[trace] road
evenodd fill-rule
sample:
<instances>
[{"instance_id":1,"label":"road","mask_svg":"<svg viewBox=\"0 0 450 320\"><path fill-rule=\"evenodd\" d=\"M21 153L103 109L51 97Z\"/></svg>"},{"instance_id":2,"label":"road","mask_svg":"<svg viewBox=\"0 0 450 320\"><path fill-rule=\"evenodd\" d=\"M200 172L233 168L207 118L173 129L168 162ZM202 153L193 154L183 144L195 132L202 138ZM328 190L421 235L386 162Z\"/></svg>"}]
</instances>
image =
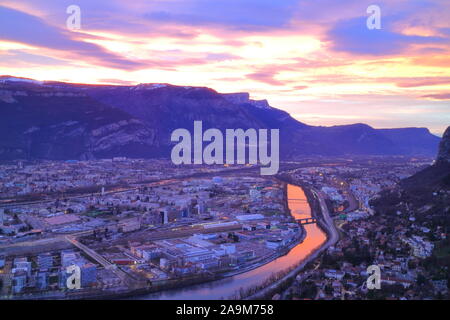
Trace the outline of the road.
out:
<instances>
[{"instance_id":1,"label":"road","mask_svg":"<svg viewBox=\"0 0 450 320\"><path fill-rule=\"evenodd\" d=\"M351 212L357 210L360 206L359 202L355 196L349 188L347 191L347 199L349 203L349 205L345 212Z\"/></svg>"},{"instance_id":2,"label":"road","mask_svg":"<svg viewBox=\"0 0 450 320\"><path fill-rule=\"evenodd\" d=\"M318 200L321 208L322 216L322 220L324 223L328 233L329 239L328 237L327 243L323 246L328 248L329 246L333 245L338 241L339 237L339 235L334 223L333 219L331 217L323 195L320 191L317 191L313 189L311 189L312 192Z\"/></svg>"},{"instance_id":3,"label":"road","mask_svg":"<svg viewBox=\"0 0 450 320\"><path fill-rule=\"evenodd\" d=\"M99 264L103 266L107 270L111 271L123 281L121 282L131 287L140 285L131 279L129 275L115 265L110 262L101 255L96 252L83 244L77 240L74 236L65 236L66 240L82 251L93 259Z\"/></svg>"},{"instance_id":4,"label":"road","mask_svg":"<svg viewBox=\"0 0 450 320\"><path fill-rule=\"evenodd\" d=\"M12 243L9 243L0 245L0 251L8 255L22 254L26 254L31 252L35 252L37 248L49 246L51 249L55 250L58 244L62 244L66 242L66 235L55 235L57 236L48 237L40 239L34 240L30 240ZM69 236L78 237L80 236L92 234L94 230L87 230L89 231L74 232L76 233L69 234Z\"/></svg>"},{"instance_id":5,"label":"road","mask_svg":"<svg viewBox=\"0 0 450 320\"><path fill-rule=\"evenodd\" d=\"M242 225L240 224L235 225L206 229L201 226L185 227L174 228L168 227L167 229L145 230L139 231L132 235L128 236L126 240L120 239L115 241L110 245L126 243L130 240L137 241L144 239L148 241L152 241L186 237L191 236L196 233L201 233L206 234L211 233L236 231L242 229ZM42 251L48 251L47 247L53 250L59 248L64 249L68 237L76 239L82 236L87 236L93 234L93 230L87 230L64 235L58 235L51 237L35 240L31 240L20 242L4 244L0 245L0 251L7 255L14 255L34 253Z\"/></svg>"}]
</instances>

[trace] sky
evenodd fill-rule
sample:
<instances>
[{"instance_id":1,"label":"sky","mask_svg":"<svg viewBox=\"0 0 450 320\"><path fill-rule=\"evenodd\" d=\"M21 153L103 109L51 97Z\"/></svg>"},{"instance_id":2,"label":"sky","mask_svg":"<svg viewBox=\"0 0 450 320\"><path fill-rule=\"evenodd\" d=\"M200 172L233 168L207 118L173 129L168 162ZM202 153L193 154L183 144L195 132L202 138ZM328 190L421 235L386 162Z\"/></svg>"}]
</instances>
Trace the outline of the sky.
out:
<instances>
[{"instance_id":1,"label":"sky","mask_svg":"<svg viewBox=\"0 0 450 320\"><path fill-rule=\"evenodd\" d=\"M450 1L446 0L238 0L139 0L128 1L107 0L0 0L0 74L44 80L107 84L167 83L178 85L211 87L219 92L249 92L253 99L267 99L272 106L287 111L298 120L308 124L325 126L356 123L366 123L376 128L409 127L426 127L439 136L450 123ZM366 11L371 4L380 8L380 28L368 29L367 20L371 21L373 12ZM80 7L80 29L73 29L72 11L66 12L71 4Z\"/></svg>"}]
</instances>

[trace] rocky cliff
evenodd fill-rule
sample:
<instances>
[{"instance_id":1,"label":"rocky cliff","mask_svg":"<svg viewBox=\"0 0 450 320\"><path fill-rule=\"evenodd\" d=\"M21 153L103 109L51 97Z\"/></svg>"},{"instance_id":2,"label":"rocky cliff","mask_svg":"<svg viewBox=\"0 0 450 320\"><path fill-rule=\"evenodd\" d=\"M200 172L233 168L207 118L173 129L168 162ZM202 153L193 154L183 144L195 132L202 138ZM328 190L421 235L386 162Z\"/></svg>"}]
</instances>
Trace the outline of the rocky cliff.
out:
<instances>
[{"instance_id":1,"label":"rocky cliff","mask_svg":"<svg viewBox=\"0 0 450 320\"><path fill-rule=\"evenodd\" d=\"M450 163L450 125L446 130L443 136L439 145L439 149L438 154L436 161L438 163Z\"/></svg>"}]
</instances>

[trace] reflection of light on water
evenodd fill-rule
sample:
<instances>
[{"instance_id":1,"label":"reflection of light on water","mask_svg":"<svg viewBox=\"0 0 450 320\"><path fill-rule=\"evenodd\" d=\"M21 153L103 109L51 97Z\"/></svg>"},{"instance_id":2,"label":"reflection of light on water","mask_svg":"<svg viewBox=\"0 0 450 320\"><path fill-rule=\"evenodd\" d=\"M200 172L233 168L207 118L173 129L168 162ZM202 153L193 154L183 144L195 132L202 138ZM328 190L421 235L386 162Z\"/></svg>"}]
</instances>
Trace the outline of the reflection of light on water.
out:
<instances>
[{"instance_id":1,"label":"reflection of light on water","mask_svg":"<svg viewBox=\"0 0 450 320\"><path fill-rule=\"evenodd\" d=\"M292 185L288 185L287 195L289 207L291 211L291 213L296 219L307 218L311 216L311 211L304 192L302 188Z\"/></svg>"},{"instance_id":2,"label":"reflection of light on water","mask_svg":"<svg viewBox=\"0 0 450 320\"><path fill-rule=\"evenodd\" d=\"M326 241L326 234L315 224L310 224L304 226L307 233L306 237L302 243L296 246L286 255L278 258L262 266L244 273L228 278L203 284L195 285L179 289L165 291L147 295L143 297L137 297L143 299L162 299L181 300L185 299L200 300L228 298L234 294L241 288L246 288L260 284L273 274L287 269L292 266L296 265ZM288 184L288 201L290 210L294 218L298 219L311 217L311 211L302 188Z\"/></svg>"}]
</instances>

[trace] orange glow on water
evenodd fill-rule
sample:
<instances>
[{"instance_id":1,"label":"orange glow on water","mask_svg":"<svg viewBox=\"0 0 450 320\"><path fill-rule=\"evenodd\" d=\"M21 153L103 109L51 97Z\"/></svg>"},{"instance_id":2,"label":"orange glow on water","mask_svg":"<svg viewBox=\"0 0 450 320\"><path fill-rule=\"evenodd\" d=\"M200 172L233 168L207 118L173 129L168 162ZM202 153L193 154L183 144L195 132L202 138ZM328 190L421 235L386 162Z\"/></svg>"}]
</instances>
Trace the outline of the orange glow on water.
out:
<instances>
[{"instance_id":1,"label":"orange glow on water","mask_svg":"<svg viewBox=\"0 0 450 320\"><path fill-rule=\"evenodd\" d=\"M323 245L326 240L326 234L315 224L304 225L307 235L303 242L294 247L289 253L255 269L225 279L176 290L165 291L147 296L143 299L174 299L176 300L189 299L195 300L228 298L234 294L241 288L246 288L261 284L272 275L298 265L301 262L310 254ZM289 207L293 216L297 219L311 217L311 211L304 192L299 186L288 185L288 191Z\"/></svg>"}]
</instances>

